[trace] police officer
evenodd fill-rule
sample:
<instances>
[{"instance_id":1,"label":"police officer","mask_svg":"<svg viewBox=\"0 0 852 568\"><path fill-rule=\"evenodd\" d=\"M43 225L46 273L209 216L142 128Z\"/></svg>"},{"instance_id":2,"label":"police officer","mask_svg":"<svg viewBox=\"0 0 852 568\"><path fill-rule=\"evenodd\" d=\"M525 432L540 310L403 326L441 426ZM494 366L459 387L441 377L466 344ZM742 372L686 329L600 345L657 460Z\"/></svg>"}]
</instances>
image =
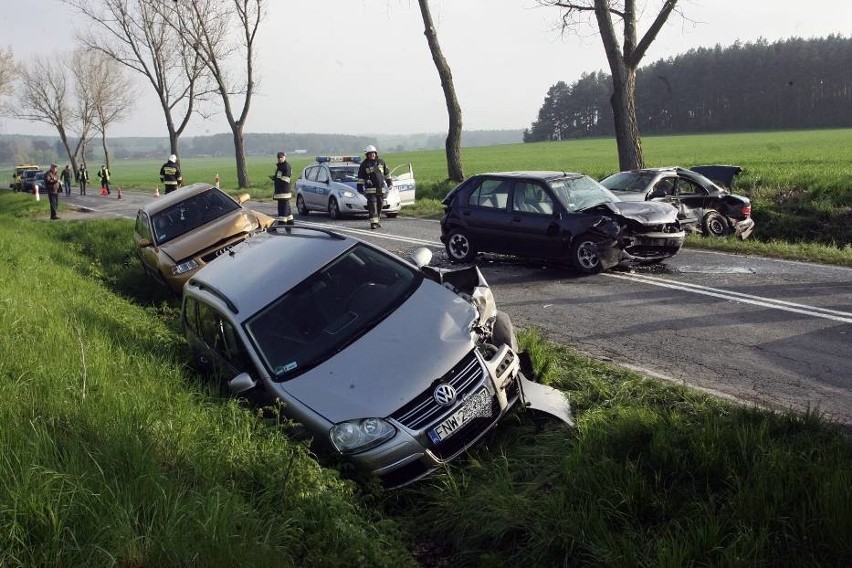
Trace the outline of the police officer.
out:
<instances>
[{"instance_id":1,"label":"police officer","mask_svg":"<svg viewBox=\"0 0 852 568\"><path fill-rule=\"evenodd\" d=\"M160 179L164 186L166 195L167 194L175 190L182 185L182 176L179 168L177 164L177 156L173 154L168 157L168 161L164 164L162 166L160 170Z\"/></svg>"},{"instance_id":2,"label":"police officer","mask_svg":"<svg viewBox=\"0 0 852 568\"><path fill-rule=\"evenodd\" d=\"M367 196L370 229L375 229L381 227L380 216L383 204L383 192L392 186L392 182L389 171L384 161L378 157L377 148L371 144L364 149L366 160L360 164L357 179L357 190Z\"/></svg>"},{"instance_id":3,"label":"police officer","mask_svg":"<svg viewBox=\"0 0 852 568\"><path fill-rule=\"evenodd\" d=\"M271 177L274 183L274 188L273 199L277 200L278 214L278 220L282 223L289 225L295 224L294 223L290 202L292 196L291 189L291 167L287 160L284 152L278 152L277 156L278 160L276 167L275 174Z\"/></svg>"}]
</instances>

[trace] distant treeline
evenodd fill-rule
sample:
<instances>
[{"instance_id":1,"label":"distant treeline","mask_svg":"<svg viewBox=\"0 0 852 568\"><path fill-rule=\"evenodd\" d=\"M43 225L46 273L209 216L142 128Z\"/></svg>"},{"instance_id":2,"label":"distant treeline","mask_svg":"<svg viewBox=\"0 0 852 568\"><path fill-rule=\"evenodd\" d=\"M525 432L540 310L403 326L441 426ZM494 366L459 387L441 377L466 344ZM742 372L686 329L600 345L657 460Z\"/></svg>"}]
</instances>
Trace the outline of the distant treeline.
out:
<instances>
[{"instance_id":1,"label":"distant treeline","mask_svg":"<svg viewBox=\"0 0 852 568\"><path fill-rule=\"evenodd\" d=\"M692 49L684 54L642 67L638 70L636 98L639 127L641 134L658 134L852 126L852 39L833 35L822 39L793 38L770 43L765 40L726 47ZM610 74L598 72L585 74L570 86L561 80L549 89L536 121L524 133L524 142L558 140L590 136L612 136L614 131L610 99L612 84Z\"/></svg>"},{"instance_id":2,"label":"distant treeline","mask_svg":"<svg viewBox=\"0 0 852 568\"><path fill-rule=\"evenodd\" d=\"M399 152L438 149L443 148L446 134L427 133L404 135L380 135L310 134L288 133L266 134L249 133L245 135L246 154L252 156L272 156L280 150L317 155L327 154L338 155L361 151L368 144L376 145L383 152ZM14 164L26 162L47 163L58 160L64 163L68 160L63 147L56 136L0 135L0 164ZM113 159L163 159L170 153L168 138L146 137L121 137L107 140ZM180 141L180 157L233 156L233 139L230 133L205 136L183 137ZM523 129L511 130L484 131L467 131L463 133L462 142L463 147L484 146L521 142L523 138ZM100 140L90 142L86 152L86 162L91 163L101 163L103 156Z\"/></svg>"}]
</instances>

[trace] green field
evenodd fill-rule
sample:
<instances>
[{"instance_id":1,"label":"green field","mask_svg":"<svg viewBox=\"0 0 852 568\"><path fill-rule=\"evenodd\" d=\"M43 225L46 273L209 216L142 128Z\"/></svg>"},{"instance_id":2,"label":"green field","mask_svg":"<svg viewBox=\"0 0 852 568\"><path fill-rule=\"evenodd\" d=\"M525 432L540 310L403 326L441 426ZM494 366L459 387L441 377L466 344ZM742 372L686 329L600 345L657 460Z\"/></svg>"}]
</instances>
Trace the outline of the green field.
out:
<instances>
[{"instance_id":1,"label":"green field","mask_svg":"<svg viewBox=\"0 0 852 568\"><path fill-rule=\"evenodd\" d=\"M538 378L568 393L575 413L576 430L520 412L510 417L467 456L408 489L387 493L370 484L356 485L314 459L307 446L286 436L287 427L272 408L263 413L226 399L187 366L188 351L178 326L178 305L145 277L133 254L131 220L44 221L47 205L22 194L0 192L0 373L5 390L0 407L0 567L283 566L491 566L846 566L852 553L852 443L846 432L812 412L801 416L741 407L682 387L659 382L548 343L535 329L521 330L521 345L532 357Z\"/></svg>"},{"instance_id":2,"label":"green field","mask_svg":"<svg viewBox=\"0 0 852 568\"><path fill-rule=\"evenodd\" d=\"M842 198L833 200L852 207L852 129L667 136L650 136L642 139L646 163L649 167L725 163L740 165L745 170L738 182L739 189L771 188L792 191L807 191L818 197L846 192ZM560 170L582 172L598 179L618 170L614 139L582 139L569 141L468 148L462 150L465 175L491 171L524 170ZM412 162L422 195L433 197L433 189L446 179L446 164L443 150L381 154L390 166L407 162ZM236 183L234 160L230 157L220 158L190 158L182 160L185 180L189 183L200 181L212 182L218 172L223 187L234 187ZM127 188L153 189L158 183L159 161L116 160L112 168L114 183ZM258 196L272 192L267 176L274 169L275 158L248 157L249 175ZM290 156L294 172L299 172L313 160L313 156Z\"/></svg>"}]
</instances>

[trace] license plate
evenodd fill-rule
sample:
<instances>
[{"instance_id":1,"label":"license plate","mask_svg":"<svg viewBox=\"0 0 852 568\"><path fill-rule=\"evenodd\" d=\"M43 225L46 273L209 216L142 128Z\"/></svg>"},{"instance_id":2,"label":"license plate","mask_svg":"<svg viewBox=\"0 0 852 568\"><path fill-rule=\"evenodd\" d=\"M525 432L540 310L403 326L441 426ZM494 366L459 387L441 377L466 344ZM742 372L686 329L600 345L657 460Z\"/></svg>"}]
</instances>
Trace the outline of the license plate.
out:
<instances>
[{"instance_id":1,"label":"license plate","mask_svg":"<svg viewBox=\"0 0 852 568\"><path fill-rule=\"evenodd\" d=\"M482 388L465 400L463 404L451 415L434 428L429 430L428 434L433 444L438 444L455 433L468 422L477 417L492 417L492 397L486 388Z\"/></svg>"}]
</instances>

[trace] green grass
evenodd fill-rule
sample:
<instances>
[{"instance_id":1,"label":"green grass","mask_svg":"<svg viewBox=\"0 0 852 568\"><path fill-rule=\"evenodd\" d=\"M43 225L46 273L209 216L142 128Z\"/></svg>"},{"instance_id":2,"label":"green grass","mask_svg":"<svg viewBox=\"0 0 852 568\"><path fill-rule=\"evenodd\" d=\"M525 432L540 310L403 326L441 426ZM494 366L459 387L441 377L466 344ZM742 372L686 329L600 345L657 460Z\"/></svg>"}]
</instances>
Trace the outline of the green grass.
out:
<instances>
[{"instance_id":1,"label":"green grass","mask_svg":"<svg viewBox=\"0 0 852 568\"><path fill-rule=\"evenodd\" d=\"M535 356L545 380L569 393L577 423L576 431L554 422L537 423L524 414L506 423L467 458L419 486L386 496L381 505L429 550L451 560L448 565L509 566L845 566L852 552L852 445L845 434L824 424L817 411L803 416L773 414L712 399L685 388L664 384L577 354L569 348L552 346L534 329L522 333L521 346Z\"/></svg>"},{"instance_id":2,"label":"green grass","mask_svg":"<svg viewBox=\"0 0 852 568\"><path fill-rule=\"evenodd\" d=\"M679 386L661 383L548 343L536 329L523 330L520 339L542 381L565 390L572 402L577 429L520 412L510 417L469 455L417 485L391 493L341 480L336 472L320 467L304 446L284 436L286 424L221 397L186 366L187 352L177 325L177 305L146 280L133 257L130 220L43 221L47 205L18 194L0 193L0 372L6 390L0 408L0 566L408 566L556 566L560 565L631 566L845 566L852 551L852 443L843 430L824 421L816 410L804 415L776 414L734 405Z\"/></svg>"},{"instance_id":3,"label":"green grass","mask_svg":"<svg viewBox=\"0 0 852 568\"><path fill-rule=\"evenodd\" d=\"M235 402L222 399L186 367L185 346L177 326L176 306L163 303L131 259L130 221L51 222L30 219L46 207L20 195L0 194L0 328L0 372L5 390L0 412L0 566L245 566L413 565L394 524L366 511L354 496L352 486L318 465L305 446L288 440L274 421L267 423Z\"/></svg>"}]
</instances>

